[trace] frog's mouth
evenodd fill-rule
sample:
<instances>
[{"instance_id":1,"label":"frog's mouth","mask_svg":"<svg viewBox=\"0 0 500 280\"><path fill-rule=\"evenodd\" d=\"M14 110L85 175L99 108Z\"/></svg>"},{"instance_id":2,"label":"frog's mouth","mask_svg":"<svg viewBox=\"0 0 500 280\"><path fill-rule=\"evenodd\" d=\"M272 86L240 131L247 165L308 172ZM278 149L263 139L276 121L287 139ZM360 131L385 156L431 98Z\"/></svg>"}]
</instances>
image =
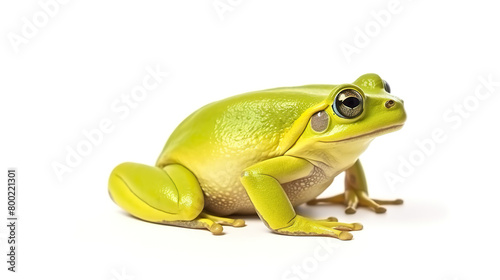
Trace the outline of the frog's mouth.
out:
<instances>
[{"instance_id":1,"label":"frog's mouth","mask_svg":"<svg viewBox=\"0 0 500 280\"><path fill-rule=\"evenodd\" d=\"M339 143L356 140L366 138L374 138L381 135L401 129L403 126L403 124L397 124L399 125L388 126L390 127L383 128L367 133L359 135L344 139L340 140L332 141L323 141L321 142L332 143Z\"/></svg>"}]
</instances>

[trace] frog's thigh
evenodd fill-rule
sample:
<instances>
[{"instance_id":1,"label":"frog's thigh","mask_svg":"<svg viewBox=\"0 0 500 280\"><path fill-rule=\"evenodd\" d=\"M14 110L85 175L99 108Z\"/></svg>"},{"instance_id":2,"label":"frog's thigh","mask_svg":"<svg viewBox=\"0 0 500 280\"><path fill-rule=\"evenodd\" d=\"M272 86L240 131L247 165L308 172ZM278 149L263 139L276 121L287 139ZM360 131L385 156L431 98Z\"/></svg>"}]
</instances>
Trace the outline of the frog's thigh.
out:
<instances>
[{"instance_id":1,"label":"frog's thigh","mask_svg":"<svg viewBox=\"0 0 500 280\"><path fill-rule=\"evenodd\" d=\"M203 193L195 176L187 169L181 165L177 164L168 165L162 169L158 167L149 166L135 163L124 163L117 166L112 172L109 181L109 192L112 199L121 207L132 215L144 220L157 223L168 223L172 221L190 221L196 218L202 212L204 205L204 200Z\"/></svg>"}]
</instances>

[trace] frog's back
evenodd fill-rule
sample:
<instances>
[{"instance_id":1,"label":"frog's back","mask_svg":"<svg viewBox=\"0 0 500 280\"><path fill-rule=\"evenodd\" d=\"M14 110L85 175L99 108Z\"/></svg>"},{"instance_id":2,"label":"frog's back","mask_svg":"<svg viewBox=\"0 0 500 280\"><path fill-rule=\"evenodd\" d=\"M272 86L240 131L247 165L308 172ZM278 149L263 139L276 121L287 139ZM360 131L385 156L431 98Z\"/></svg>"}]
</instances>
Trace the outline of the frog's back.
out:
<instances>
[{"instance_id":1,"label":"frog's back","mask_svg":"<svg viewBox=\"0 0 500 280\"><path fill-rule=\"evenodd\" d=\"M333 88L333 85L314 85L310 86L287 88L280 88L242 94L209 104L199 109L189 116L174 130L156 164L161 167L173 163L179 163L191 170L198 179L206 197L206 206L210 207L210 200L220 205L223 197L229 199L234 198L233 204L227 201L224 205L228 211L213 211L226 214L237 211L236 200L248 200L249 208L251 205L239 180L239 176L244 169L258 162L284 154L288 147L283 147L283 139L296 119L307 109L323 100Z\"/></svg>"}]
</instances>

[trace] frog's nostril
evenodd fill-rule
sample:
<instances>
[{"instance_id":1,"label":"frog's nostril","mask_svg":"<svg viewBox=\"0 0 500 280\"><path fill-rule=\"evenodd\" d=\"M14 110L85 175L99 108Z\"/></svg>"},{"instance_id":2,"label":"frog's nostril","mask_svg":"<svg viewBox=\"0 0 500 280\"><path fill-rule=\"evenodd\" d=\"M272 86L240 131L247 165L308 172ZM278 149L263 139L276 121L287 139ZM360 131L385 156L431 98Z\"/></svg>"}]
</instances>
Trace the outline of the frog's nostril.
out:
<instances>
[{"instance_id":1,"label":"frog's nostril","mask_svg":"<svg viewBox=\"0 0 500 280\"><path fill-rule=\"evenodd\" d=\"M394 100L389 100L385 103L385 107L388 108L388 109L393 107L396 103Z\"/></svg>"}]
</instances>

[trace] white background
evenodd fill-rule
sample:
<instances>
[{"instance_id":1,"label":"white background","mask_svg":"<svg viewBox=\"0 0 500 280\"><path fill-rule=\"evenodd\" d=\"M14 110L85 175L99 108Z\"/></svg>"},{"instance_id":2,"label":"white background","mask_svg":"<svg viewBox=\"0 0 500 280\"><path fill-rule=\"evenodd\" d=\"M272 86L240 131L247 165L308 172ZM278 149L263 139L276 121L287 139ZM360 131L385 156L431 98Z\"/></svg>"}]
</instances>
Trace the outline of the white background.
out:
<instances>
[{"instance_id":1,"label":"white background","mask_svg":"<svg viewBox=\"0 0 500 280\"><path fill-rule=\"evenodd\" d=\"M396 1L395 8L388 9L389 1L207 1L70 1L50 7L51 14L44 23L42 6L36 1L3 1L0 7L1 168L5 174L8 167L17 167L19 177L18 200L18 273L9 273L3 260L0 273L10 279L171 279L177 277L216 279L234 278L257 279L498 279L498 222L500 186L497 179L499 163L498 107L500 91L498 83L489 92L481 85L480 78L500 81L499 7L485 1ZM347 242L321 237L291 237L272 234L257 217L246 217L246 228L225 228L225 236L213 236L205 230L192 230L146 223L126 216L107 196L107 178L113 167L124 160L153 164L171 132L182 119L204 104L242 92L277 87L321 83L337 84L354 81L360 74L376 72L389 82L394 94L405 100L409 120L402 130L375 140L362 157L372 196L376 198L404 198L403 206L389 206L386 214L379 215L362 208L354 215L345 215L341 206L299 207L299 213L319 218L335 215L339 220L362 222L365 228ZM65 164L69 149L74 149L86 139L83 132L98 129L100 122L108 118L113 127L92 150L58 179L53 164ZM126 115L112 109L112 104L123 106L121 96L129 96L148 74L148 69L157 67L170 74ZM416 142L431 138L436 128L446 139L433 145L426 140L428 150L424 157ZM0 234L2 261L7 253L7 228L2 224ZM6 175L2 176L1 214L6 217ZM340 177L324 195L340 193L343 188ZM230 10L218 13L213 3L234 5ZM346 56L340 47L348 44L357 49L356 53ZM38 25L35 31L22 35L28 24L23 18ZM405 181L392 184L385 178L390 172ZM411 160L412 169L400 170L402 162ZM465 104L463 116L456 111ZM481 100L473 94L482 93Z\"/></svg>"}]
</instances>

